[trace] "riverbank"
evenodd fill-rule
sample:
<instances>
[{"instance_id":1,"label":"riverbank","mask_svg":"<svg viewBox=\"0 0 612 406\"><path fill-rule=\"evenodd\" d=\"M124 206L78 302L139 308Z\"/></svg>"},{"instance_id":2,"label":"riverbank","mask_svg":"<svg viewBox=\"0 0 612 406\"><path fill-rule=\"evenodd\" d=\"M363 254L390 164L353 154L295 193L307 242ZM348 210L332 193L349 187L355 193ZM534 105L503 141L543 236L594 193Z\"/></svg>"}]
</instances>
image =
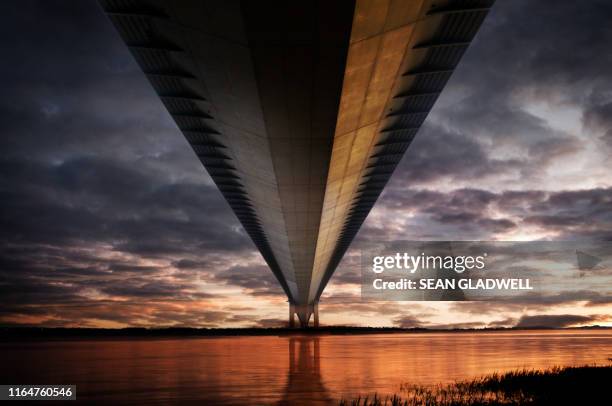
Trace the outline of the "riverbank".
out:
<instances>
[{"instance_id":1,"label":"riverbank","mask_svg":"<svg viewBox=\"0 0 612 406\"><path fill-rule=\"evenodd\" d=\"M228 328L122 328L118 329L92 328L50 328L28 327L0 327L0 341L50 339L123 338L164 338L193 337L256 336L276 336L311 335L315 336L328 335L356 335L379 334L430 333L454 333L532 331L540 330L549 331L607 330L612 328L600 326L594 326L574 328L553 329L544 327L520 328L452 329L412 328L386 327L332 326L324 326L319 328Z\"/></svg>"},{"instance_id":2,"label":"riverbank","mask_svg":"<svg viewBox=\"0 0 612 406\"><path fill-rule=\"evenodd\" d=\"M580 367L557 367L545 370L521 370L500 374L491 374L475 380L458 382L450 385L424 386L402 386L400 393L390 397L367 397L340 401L339 406L415 406L419 405L438 406L526 405L576 405L599 404L609 397L609 385L612 380L612 366L584 366Z\"/></svg>"}]
</instances>

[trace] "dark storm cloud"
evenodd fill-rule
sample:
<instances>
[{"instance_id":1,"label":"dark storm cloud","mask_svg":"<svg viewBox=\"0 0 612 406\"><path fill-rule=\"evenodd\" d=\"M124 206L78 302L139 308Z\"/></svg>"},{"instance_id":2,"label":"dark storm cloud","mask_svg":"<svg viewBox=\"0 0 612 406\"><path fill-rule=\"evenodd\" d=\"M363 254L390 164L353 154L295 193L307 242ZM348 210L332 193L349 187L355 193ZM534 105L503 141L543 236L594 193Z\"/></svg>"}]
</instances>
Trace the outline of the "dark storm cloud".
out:
<instances>
[{"instance_id":1,"label":"dark storm cloud","mask_svg":"<svg viewBox=\"0 0 612 406\"><path fill-rule=\"evenodd\" d=\"M94 1L53 1L41 2L25 1L3 4L2 49L9 57L10 63L3 63L1 69L4 78L11 78L3 83L3 96L0 106L2 114L1 129L7 136L4 140L11 148L6 155L22 158L22 154L50 159L85 153L121 153L121 145L132 130L140 129L139 139L151 141L150 130L164 122L167 129L170 121L165 118L155 104L145 102L153 93L147 86L125 47L117 39L116 34L101 14L99 7ZM122 109L122 100L131 102L129 108Z\"/></svg>"},{"instance_id":2,"label":"dark storm cloud","mask_svg":"<svg viewBox=\"0 0 612 406\"><path fill-rule=\"evenodd\" d=\"M541 191L503 192L496 193L477 189L459 189L447 192L440 192L417 189L400 189L392 186L379 201L379 207L401 213L407 210L432 223L444 226L447 231L454 225L459 226L463 236L470 235L480 239L486 239L493 235L526 225L536 225L544 228L548 231L558 233L558 239L579 238L588 238L604 240L612 240L612 188L602 188L574 191L546 192Z\"/></svg>"},{"instance_id":3,"label":"dark storm cloud","mask_svg":"<svg viewBox=\"0 0 612 406\"><path fill-rule=\"evenodd\" d=\"M494 121L503 126L496 132L501 136L508 135L503 129L514 128L520 133L522 121L508 120L503 116L510 111L508 100L518 90L529 89L532 96L549 100L558 96L563 102L582 103L585 97L592 97L592 93L609 89L610 83L609 67L612 62L612 56L608 48L612 32L607 22L612 12L612 4L605 0L597 0L578 2L570 0L546 1L513 0L497 2L456 73L454 84L472 89L474 97L461 103L467 110L458 110L455 118L459 118L472 106L484 113L495 115L500 119ZM476 117L465 117L464 122L471 122L474 127L488 124L490 116L478 116L479 120L472 120ZM501 109L485 108L492 101L502 102ZM530 120L534 117L525 116Z\"/></svg>"},{"instance_id":4,"label":"dark storm cloud","mask_svg":"<svg viewBox=\"0 0 612 406\"><path fill-rule=\"evenodd\" d=\"M80 157L57 165L5 162L0 165L4 172L13 174L12 178L0 180L0 185L3 196L2 228L0 236L14 243L19 241L64 243L78 241L115 241L117 249L138 253L142 252L162 254L200 249L232 250L251 249L249 241L240 229L236 230L234 217L214 186L203 184L177 183L164 183L128 164L87 157Z\"/></svg>"},{"instance_id":5,"label":"dark storm cloud","mask_svg":"<svg viewBox=\"0 0 612 406\"><path fill-rule=\"evenodd\" d=\"M200 273L207 273L221 254L226 260L253 252L254 248L229 208L165 110L109 21L95 1L23 1L3 4L0 43L5 57L0 69L3 79L3 96L0 101L0 174L0 289L3 299L2 314L37 314L45 307L51 324L90 319L109 320L129 324L140 323L142 318L136 310L137 304L153 300L179 302L207 300L213 296L195 287ZM229 314L199 312L189 317L184 310L164 310L147 316L149 321L160 324L177 323L209 324L230 318ZM162 264L142 264L152 258L165 259L177 257L177 271ZM113 302L104 302L99 296L130 302L114 312Z\"/></svg>"},{"instance_id":6,"label":"dark storm cloud","mask_svg":"<svg viewBox=\"0 0 612 406\"><path fill-rule=\"evenodd\" d=\"M342 266L337 269L333 277L333 283L336 284L357 285L361 283L361 279L360 268L356 267L347 267L345 262Z\"/></svg>"},{"instance_id":7,"label":"dark storm cloud","mask_svg":"<svg viewBox=\"0 0 612 406\"><path fill-rule=\"evenodd\" d=\"M173 264L176 268L184 270L198 269L206 267L208 265L207 262L200 262L188 259L180 259Z\"/></svg>"},{"instance_id":8,"label":"dark storm cloud","mask_svg":"<svg viewBox=\"0 0 612 406\"><path fill-rule=\"evenodd\" d=\"M526 217L526 221L544 226L557 227L569 227L580 230L580 228L591 230L602 239L608 240L612 239L612 188L599 188L589 190L560 192L552 194L546 199L533 206L534 211L545 214Z\"/></svg>"},{"instance_id":9,"label":"dark storm cloud","mask_svg":"<svg viewBox=\"0 0 612 406\"><path fill-rule=\"evenodd\" d=\"M485 179L503 175L526 179L545 175L552 162L570 158L597 140L551 128L549 123L529 111L529 104L542 101L564 107L577 107L585 127L598 130L602 138L610 144L611 125L609 112L612 99L612 89L609 70L612 60L608 45L612 40L612 31L608 22L612 11L612 3L603 0L585 1L497 1L426 123L411 146L391 184L401 184L400 179L413 185L433 182L441 179L479 182ZM510 147L517 148L522 152L511 156L490 154Z\"/></svg>"},{"instance_id":10,"label":"dark storm cloud","mask_svg":"<svg viewBox=\"0 0 612 406\"><path fill-rule=\"evenodd\" d=\"M360 245L357 241L345 254L340 264L334 273L333 277L330 282L332 284L341 286L342 285L357 285L361 284L361 256Z\"/></svg>"},{"instance_id":11,"label":"dark storm cloud","mask_svg":"<svg viewBox=\"0 0 612 406\"><path fill-rule=\"evenodd\" d=\"M257 266L236 266L214 274L214 279L221 282L232 285L239 286L248 290L253 296L275 296L284 297L284 293L277 280L273 274L269 270L266 265Z\"/></svg>"},{"instance_id":12,"label":"dark storm cloud","mask_svg":"<svg viewBox=\"0 0 612 406\"><path fill-rule=\"evenodd\" d=\"M482 75L498 78L499 85L506 83L511 87L514 83L511 77L518 82L522 76L531 82L556 84L561 83L580 85L580 81L589 81L596 80L609 81L609 72L607 68L612 61L612 56L607 48L607 40L612 36L612 32L607 21L612 12L612 4L605 0L597 0L578 2L570 0L533 2L529 0L497 1L476 40L479 47L478 58L466 58L463 64L464 72L474 68L470 75L471 83L480 83L483 88L489 85ZM504 65L504 70L495 69Z\"/></svg>"},{"instance_id":13,"label":"dark storm cloud","mask_svg":"<svg viewBox=\"0 0 612 406\"><path fill-rule=\"evenodd\" d=\"M479 179L515 170L521 162L515 159L502 160L490 158L481 144L465 133L447 130L442 127L427 123L419 132L417 137L410 147L398 169L398 173L394 178L404 180L413 184L424 184L444 178L465 180L470 179Z\"/></svg>"},{"instance_id":14,"label":"dark storm cloud","mask_svg":"<svg viewBox=\"0 0 612 406\"><path fill-rule=\"evenodd\" d=\"M3 84L3 96L0 106L3 155L0 159L2 212L0 236L4 242L29 244L36 243L58 245L79 242L109 242L118 250L149 255L188 251L253 249L220 195L175 127L97 3L64 1L26 2L3 4L2 49L12 62L2 64Z\"/></svg>"},{"instance_id":15,"label":"dark storm cloud","mask_svg":"<svg viewBox=\"0 0 612 406\"><path fill-rule=\"evenodd\" d=\"M86 266L67 268L56 265L71 261L70 254L53 259L47 259L43 264L30 260L0 262L0 292L3 298L2 312L6 314L21 313L31 314L37 308L45 309L51 304L59 306L84 306L101 298L140 301L144 306L148 300L156 299L168 302L180 302L216 298L217 296L202 291L195 286L198 274L192 274L190 278L177 278L163 267L129 265L125 263L115 263L92 257L92 262ZM81 317L90 317L84 311ZM83 261L84 255L79 259Z\"/></svg>"},{"instance_id":16,"label":"dark storm cloud","mask_svg":"<svg viewBox=\"0 0 612 406\"><path fill-rule=\"evenodd\" d=\"M183 254L207 256L210 252L225 252L229 255L250 252L252 248L246 236L233 227L230 210L219 200L215 188L204 184L164 184L126 165L89 158L79 158L76 162L70 161L54 166L12 164L13 179L0 181L3 198L0 239L3 243L0 281L5 303L40 304L77 297L85 288L95 288L102 294L136 298L150 297L183 298L202 298L202 293L193 291L185 283L160 277L163 267L98 257L102 252L86 252L81 247L105 245L100 251L110 250L149 258ZM144 276L149 279L125 278L129 274ZM195 280L195 270L188 279ZM17 179L17 185L9 184Z\"/></svg>"},{"instance_id":17,"label":"dark storm cloud","mask_svg":"<svg viewBox=\"0 0 612 406\"><path fill-rule=\"evenodd\" d=\"M602 101L594 100L590 100L583 114L583 120L585 127L599 134L601 140L607 147L612 149L612 102L605 99Z\"/></svg>"}]
</instances>

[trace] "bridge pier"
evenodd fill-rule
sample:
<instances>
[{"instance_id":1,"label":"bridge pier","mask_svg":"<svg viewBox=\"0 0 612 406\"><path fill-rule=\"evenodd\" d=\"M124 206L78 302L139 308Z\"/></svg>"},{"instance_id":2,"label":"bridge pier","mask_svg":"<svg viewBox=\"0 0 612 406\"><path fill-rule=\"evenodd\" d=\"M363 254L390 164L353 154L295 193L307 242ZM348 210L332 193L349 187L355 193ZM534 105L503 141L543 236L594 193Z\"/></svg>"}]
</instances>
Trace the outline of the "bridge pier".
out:
<instances>
[{"instance_id":1,"label":"bridge pier","mask_svg":"<svg viewBox=\"0 0 612 406\"><path fill-rule=\"evenodd\" d=\"M313 321L312 327L317 328L319 327L319 323L318 302L314 303L305 305L296 305L292 303L289 304L289 328L296 328L296 315L298 320L300 328L306 328L310 327L310 319L312 315Z\"/></svg>"},{"instance_id":2,"label":"bridge pier","mask_svg":"<svg viewBox=\"0 0 612 406\"><path fill-rule=\"evenodd\" d=\"M291 303L289 305L289 328L295 328L295 305Z\"/></svg>"}]
</instances>

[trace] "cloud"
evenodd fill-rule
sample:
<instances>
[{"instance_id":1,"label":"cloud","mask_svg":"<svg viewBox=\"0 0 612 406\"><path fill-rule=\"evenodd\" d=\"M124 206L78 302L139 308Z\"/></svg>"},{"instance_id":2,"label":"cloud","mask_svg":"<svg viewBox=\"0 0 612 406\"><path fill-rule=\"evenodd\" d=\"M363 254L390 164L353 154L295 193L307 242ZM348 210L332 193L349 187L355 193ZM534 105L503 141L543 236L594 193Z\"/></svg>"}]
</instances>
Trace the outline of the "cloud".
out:
<instances>
[{"instance_id":1,"label":"cloud","mask_svg":"<svg viewBox=\"0 0 612 406\"><path fill-rule=\"evenodd\" d=\"M455 130L450 130L432 123L428 123L420 130L419 134L406 153L406 157L399 166L397 178L401 178L413 185L419 185L431 183L441 179L466 181L488 177L514 171L521 165L521 161L516 159L499 159L489 156L484 148L478 141L466 134Z\"/></svg>"},{"instance_id":2,"label":"cloud","mask_svg":"<svg viewBox=\"0 0 612 406\"><path fill-rule=\"evenodd\" d=\"M582 120L585 128L589 129L595 133L599 134L599 138L606 147L612 148L612 98L601 96L593 96L594 100L590 100L587 106L583 112Z\"/></svg>"},{"instance_id":3,"label":"cloud","mask_svg":"<svg viewBox=\"0 0 612 406\"><path fill-rule=\"evenodd\" d=\"M55 326L190 325L194 326L269 325L282 322L286 310L282 290L193 152L187 144L101 9L92 3L51 1L8 2L3 8L0 41L7 63L1 64L3 96L0 100L0 290L0 322ZM527 238L612 240L612 189L609 172L611 113L610 51L612 3L605 1L537 1L498 1L359 234L358 242L429 239L482 239ZM419 317L407 314L399 303L364 303L359 300L359 247L354 244L324 295L321 310L341 321L348 318L398 325L438 325L468 317L495 316L498 324L504 325L526 311L551 311L569 304L594 308L611 305L606 295L590 290L578 296L518 298L511 302L479 304L457 303L447 312L427 306L418 307Z\"/></svg>"},{"instance_id":4,"label":"cloud","mask_svg":"<svg viewBox=\"0 0 612 406\"><path fill-rule=\"evenodd\" d=\"M284 298L284 293L275 277L267 267L267 265L262 264L254 266L236 266L214 274L214 279L221 282L247 289L252 295L259 296L276 296Z\"/></svg>"},{"instance_id":5,"label":"cloud","mask_svg":"<svg viewBox=\"0 0 612 406\"><path fill-rule=\"evenodd\" d=\"M374 213L382 212L380 227L387 228L390 223L384 223L385 217L393 218L393 224L397 225L405 213L409 213L409 222L404 228L413 235L409 239L427 238L431 235L421 234L421 230L429 234L439 232L438 238L455 235L448 239L476 239L485 240L530 227L536 227L556 236L556 239L579 239L612 240L612 187L552 192L535 190L492 192L480 189L463 188L445 192L411 188L403 189L392 186L382 197ZM372 240L381 239L381 234L370 234ZM370 228L378 225L371 222L365 225ZM410 230L410 225L416 228Z\"/></svg>"},{"instance_id":6,"label":"cloud","mask_svg":"<svg viewBox=\"0 0 612 406\"><path fill-rule=\"evenodd\" d=\"M163 183L157 178L142 172L137 166L116 162L108 162L98 158L81 157L55 165L9 162L0 162L0 168L14 175L9 179L3 179L3 213L1 219L4 226L0 232L0 238L13 242L44 243L52 241L57 244L79 241L106 241L123 251L166 254L207 248L222 251L252 250L253 246L242 229L236 227L237 221L214 187L206 184L174 183Z\"/></svg>"},{"instance_id":7,"label":"cloud","mask_svg":"<svg viewBox=\"0 0 612 406\"><path fill-rule=\"evenodd\" d=\"M489 301L455 302L451 304L451 308L462 313L473 315L492 315L510 312L523 311L526 309L539 310L545 310L560 306L585 304L583 305L590 307L612 304L612 298L605 292L582 290L574 290L557 293L542 293L518 295L505 298L500 298L493 302Z\"/></svg>"}]
</instances>

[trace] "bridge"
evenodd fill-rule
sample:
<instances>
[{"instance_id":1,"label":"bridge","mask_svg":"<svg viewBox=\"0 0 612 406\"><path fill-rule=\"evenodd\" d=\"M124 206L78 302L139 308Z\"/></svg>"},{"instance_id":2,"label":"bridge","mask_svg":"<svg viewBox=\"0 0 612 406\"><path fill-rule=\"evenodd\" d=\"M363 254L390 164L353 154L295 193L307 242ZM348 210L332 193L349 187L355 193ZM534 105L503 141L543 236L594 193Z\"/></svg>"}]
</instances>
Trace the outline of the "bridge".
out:
<instances>
[{"instance_id":1,"label":"bridge","mask_svg":"<svg viewBox=\"0 0 612 406\"><path fill-rule=\"evenodd\" d=\"M290 325L295 325L295 315L304 328L314 314L314 326L318 326L318 303L324 289L343 256L445 86L495 0L321 0L283 1L261 0L99 0L168 111L269 266L289 299Z\"/></svg>"}]
</instances>

